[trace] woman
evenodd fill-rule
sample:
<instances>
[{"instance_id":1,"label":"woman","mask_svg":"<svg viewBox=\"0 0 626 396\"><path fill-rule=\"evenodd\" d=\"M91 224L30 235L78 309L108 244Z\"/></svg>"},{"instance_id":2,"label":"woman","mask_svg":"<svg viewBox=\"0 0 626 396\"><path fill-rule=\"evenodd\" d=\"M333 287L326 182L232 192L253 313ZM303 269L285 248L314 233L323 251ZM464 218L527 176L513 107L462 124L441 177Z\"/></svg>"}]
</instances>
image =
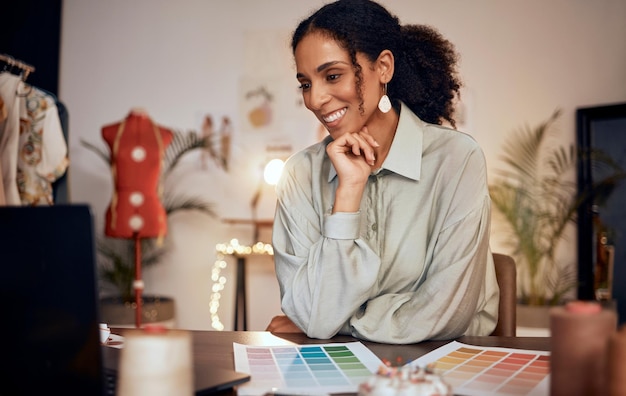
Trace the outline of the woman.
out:
<instances>
[{"instance_id":1,"label":"woman","mask_svg":"<svg viewBox=\"0 0 626 396\"><path fill-rule=\"evenodd\" d=\"M411 343L429 339L449 339L464 335L489 335L496 325L499 292L489 246L490 205L484 156L477 143L468 135L440 125L446 121L453 126L453 102L461 86L456 74L457 56L452 45L431 28L423 26L404 26L379 4L366 0L342 0L326 5L299 24L292 37L292 48L304 102L329 132L329 137L289 158L277 189L278 201L273 232L276 271L281 290L283 315L273 319L267 329L274 332L304 331L309 337L326 339L337 334L348 334L363 339L386 343Z\"/></svg>"}]
</instances>

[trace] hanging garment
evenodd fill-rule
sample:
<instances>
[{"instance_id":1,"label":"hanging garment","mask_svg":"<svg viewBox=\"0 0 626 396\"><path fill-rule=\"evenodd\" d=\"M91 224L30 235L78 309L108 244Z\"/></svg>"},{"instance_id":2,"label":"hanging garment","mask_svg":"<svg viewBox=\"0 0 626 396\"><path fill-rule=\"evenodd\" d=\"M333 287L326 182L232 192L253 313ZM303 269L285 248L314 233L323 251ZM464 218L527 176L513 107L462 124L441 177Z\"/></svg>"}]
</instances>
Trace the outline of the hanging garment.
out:
<instances>
[{"instance_id":1,"label":"hanging garment","mask_svg":"<svg viewBox=\"0 0 626 396\"><path fill-rule=\"evenodd\" d=\"M53 183L53 195L55 204L65 204L70 202L70 194L68 182L69 176L70 168L69 165L67 171ZM53 95L58 112L59 117L64 138L66 143L69 142L69 114L66 105ZM68 159L71 164L70 154L68 151ZM43 91L51 95L51 93Z\"/></svg>"},{"instance_id":2,"label":"hanging garment","mask_svg":"<svg viewBox=\"0 0 626 396\"><path fill-rule=\"evenodd\" d=\"M6 119L7 115L7 110L4 103L4 101L1 96L0 99L0 122L2 122Z\"/></svg>"},{"instance_id":3,"label":"hanging garment","mask_svg":"<svg viewBox=\"0 0 626 396\"><path fill-rule=\"evenodd\" d=\"M0 73L0 97L3 100L6 113L6 118L0 122L0 160L2 171L2 179L6 203L8 205L20 205L21 202L16 180L19 132L20 124L19 119L20 101L20 97L17 93L24 84L19 76L6 72Z\"/></svg>"},{"instance_id":4,"label":"hanging garment","mask_svg":"<svg viewBox=\"0 0 626 396\"><path fill-rule=\"evenodd\" d=\"M4 190L4 186L2 182L2 169L1 160L0 162L0 206L2 206L6 205L6 202Z\"/></svg>"},{"instance_id":5,"label":"hanging garment","mask_svg":"<svg viewBox=\"0 0 626 396\"><path fill-rule=\"evenodd\" d=\"M68 167L67 146L59 118L59 114L54 99L39 89L29 86L26 93L20 99L20 133L18 146L17 175L17 184L22 205L50 205L54 204L52 183L65 173Z\"/></svg>"},{"instance_id":6,"label":"hanging garment","mask_svg":"<svg viewBox=\"0 0 626 396\"><path fill-rule=\"evenodd\" d=\"M6 202L4 190L3 178L2 167L2 163L0 160L0 206L2 206L6 204ZM4 100L0 96L0 123L1 123L5 120L7 115L6 108L4 104Z\"/></svg>"},{"instance_id":7,"label":"hanging garment","mask_svg":"<svg viewBox=\"0 0 626 396\"><path fill-rule=\"evenodd\" d=\"M67 171L52 183L54 204L66 204L70 202L69 193L68 178L70 170L69 165ZM60 121L61 127L66 144L69 142L69 114L66 106L55 94L45 89L39 88L41 92L53 99L58 111L58 116ZM67 156L69 163L71 162L69 150Z\"/></svg>"}]
</instances>

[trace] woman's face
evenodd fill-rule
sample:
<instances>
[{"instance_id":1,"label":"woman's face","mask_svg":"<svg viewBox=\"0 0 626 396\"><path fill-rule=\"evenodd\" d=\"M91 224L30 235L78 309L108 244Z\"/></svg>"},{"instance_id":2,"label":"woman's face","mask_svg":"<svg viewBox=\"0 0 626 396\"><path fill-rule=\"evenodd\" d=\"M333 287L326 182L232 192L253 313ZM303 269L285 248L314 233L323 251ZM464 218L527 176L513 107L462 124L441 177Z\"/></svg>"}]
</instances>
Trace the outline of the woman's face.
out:
<instances>
[{"instance_id":1,"label":"woman's face","mask_svg":"<svg viewBox=\"0 0 626 396\"><path fill-rule=\"evenodd\" d=\"M373 65L363 54L357 53L357 62L361 65L363 79L362 86L363 114L360 109L361 99L358 94L356 76L348 52L344 49L333 39L328 36L317 32L306 35L295 48L295 59L297 71L297 78L300 84L305 105L308 109L312 111L334 139L346 133L359 132L377 110L377 104L382 94L379 74L374 70Z\"/></svg>"}]
</instances>

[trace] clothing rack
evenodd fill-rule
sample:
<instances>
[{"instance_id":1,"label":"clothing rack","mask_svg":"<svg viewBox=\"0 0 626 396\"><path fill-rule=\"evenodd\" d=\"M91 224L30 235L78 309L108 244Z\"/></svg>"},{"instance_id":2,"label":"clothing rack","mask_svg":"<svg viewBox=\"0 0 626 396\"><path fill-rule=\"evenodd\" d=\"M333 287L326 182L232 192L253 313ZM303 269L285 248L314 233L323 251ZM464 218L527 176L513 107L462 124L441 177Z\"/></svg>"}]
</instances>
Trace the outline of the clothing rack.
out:
<instances>
[{"instance_id":1,"label":"clothing rack","mask_svg":"<svg viewBox=\"0 0 626 396\"><path fill-rule=\"evenodd\" d=\"M11 69L15 67L19 68L22 72L21 73L22 80L25 81L30 73L35 72L35 67L22 61L11 56L7 54L0 54L0 61L5 62L4 70L6 70L10 67Z\"/></svg>"}]
</instances>

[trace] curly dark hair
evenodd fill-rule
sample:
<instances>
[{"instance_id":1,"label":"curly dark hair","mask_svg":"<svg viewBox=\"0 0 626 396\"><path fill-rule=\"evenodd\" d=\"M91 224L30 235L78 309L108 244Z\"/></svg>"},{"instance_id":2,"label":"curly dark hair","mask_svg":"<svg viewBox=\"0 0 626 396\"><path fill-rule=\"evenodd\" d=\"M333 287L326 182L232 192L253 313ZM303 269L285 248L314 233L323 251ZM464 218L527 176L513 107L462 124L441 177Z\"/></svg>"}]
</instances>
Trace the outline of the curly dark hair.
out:
<instances>
[{"instance_id":1,"label":"curly dark hair","mask_svg":"<svg viewBox=\"0 0 626 396\"><path fill-rule=\"evenodd\" d=\"M371 61L376 60L381 52L386 49L394 53L395 63L394 77L388 84L387 94L397 110L400 100L424 121L440 125L445 120L455 127L454 112L454 98L460 96L461 83L457 70L458 56L453 44L443 37L435 28L425 25L401 25L398 18L390 13L381 5L371 0L339 0L324 6L300 23L293 34L291 45L293 53L301 40L308 34L314 32L326 34L348 51L356 76L357 94L362 98L362 70L356 59L356 53L362 53Z\"/></svg>"}]
</instances>

